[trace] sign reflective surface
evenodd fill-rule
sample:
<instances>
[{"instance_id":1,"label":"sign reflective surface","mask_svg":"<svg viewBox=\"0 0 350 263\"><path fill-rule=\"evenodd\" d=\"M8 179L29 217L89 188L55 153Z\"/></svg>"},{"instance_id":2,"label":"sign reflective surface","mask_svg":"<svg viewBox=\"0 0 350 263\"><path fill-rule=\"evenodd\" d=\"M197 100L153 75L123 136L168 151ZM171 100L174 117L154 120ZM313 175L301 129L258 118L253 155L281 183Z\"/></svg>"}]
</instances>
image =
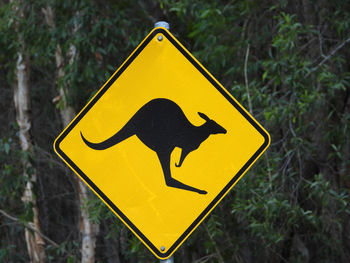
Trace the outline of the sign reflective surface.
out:
<instances>
[{"instance_id":1,"label":"sign reflective surface","mask_svg":"<svg viewBox=\"0 0 350 263\"><path fill-rule=\"evenodd\" d=\"M164 259L170 257L173 253L227 193L266 149L270 141L268 133L262 127L210 74L165 28L155 28L145 39L55 141L54 147L56 152L70 167L105 203L158 258Z\"/></svg>"}]
</instances>

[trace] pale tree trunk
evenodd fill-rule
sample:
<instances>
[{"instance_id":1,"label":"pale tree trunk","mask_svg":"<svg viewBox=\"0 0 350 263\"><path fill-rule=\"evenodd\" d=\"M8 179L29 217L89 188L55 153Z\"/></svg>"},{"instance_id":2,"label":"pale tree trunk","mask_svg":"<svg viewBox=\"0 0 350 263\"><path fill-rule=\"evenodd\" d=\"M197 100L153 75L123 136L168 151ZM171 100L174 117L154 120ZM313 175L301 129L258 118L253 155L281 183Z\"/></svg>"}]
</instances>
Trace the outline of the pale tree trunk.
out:
<instances>
[{"instance_id":1,"label":"pale tree trunk","mask_svg":"<svg viewBox=\"0 0 350 263\"><path fill-rule=\"evenodd\" d=\"M29 73L29 61L28 56L25 50L25 42L19 31L19 25L17 21L15 24L15 30L18 37L19 49L17 54L18 56L16 66L16 81L14 87L14 101L16 112L16 118L19 128L19 137L20 145L22 150L29 153L29 155L33 155L33 146L30 135L31 125L31 118L30 113L31 109L30 100ZM27 222L30 226L40 232L39 215L39 211L36 198L33 190L34 186L37 181L37 172L28 159L22 159L23 171L23 175L26 179L26 183L23 195L22 200L26 205L30 204L32 206L33 214L33 222ZM40 263L45 262L45 243L42 237L36 232L32 232L27 228L25 228L25 238L29 256L32 263ZM23 5L22 1L18 1L13 5L17 18L22 19L23 17Z\"/></svg>"},{"instance_id":2,"label":"pale tree trunk","mask_svg":"<svg viewBox=\"0 0 350 263\"><path fill-rule=\"evenodd\" d=\"M60 113L62 122L64 127L66 127L75 116L76 114L73 108L69 104L68 106L66 94L67 94L67 88L65 85L61 85L61 87L58 87L59 96L57 100L60 100L60 103L62 103L62 107L60 107ZM64 63L64 58L62 52L61 46L57 43L55 53L55 58L57 70L57 74L58 84L62 78L63 80L63 78L65 74L63 69ZM50 32L51 31L55 29L55 27L54 16L52 8L48 5L45 10L43 7L42 11L44 14L47 25L48 24Z\"/></svg>"},{"instance_id":3,"label":"pale tree trunk","mask_svg":"<svg viewBox=\"0 0 350 263\"><path fill-rule=\"evenodd\" d=\"M90 263L95 262L95 247L97 235L99 231L99 225L91 222L89 212L87 208L85 208L84 203L88 201L89 197L89 192L84 182L77 177L75 177L77 181L77 188L80 206L80 231L82 239L81 249L82 263ZM59 97L60 103L61 101L60 113L63 126L66 127L76 115L73 107L68 104L67 99L68 84L64 84L60 87L58 87ZM63 68L64 64L64 58L62 53L61 46L57 44L55 52L55 57L57 69L57 76L58 80L62 79L65 75ZM51 7L47 5L47 8L42 10L45 16L45 19L51 31L55 28L54 15ZM68 57L69 65L73 64L77 57L76 47L71 43L69 50ZM79 29L76 23L74 26L73 35Z\"/></svg>"}]
</instances>

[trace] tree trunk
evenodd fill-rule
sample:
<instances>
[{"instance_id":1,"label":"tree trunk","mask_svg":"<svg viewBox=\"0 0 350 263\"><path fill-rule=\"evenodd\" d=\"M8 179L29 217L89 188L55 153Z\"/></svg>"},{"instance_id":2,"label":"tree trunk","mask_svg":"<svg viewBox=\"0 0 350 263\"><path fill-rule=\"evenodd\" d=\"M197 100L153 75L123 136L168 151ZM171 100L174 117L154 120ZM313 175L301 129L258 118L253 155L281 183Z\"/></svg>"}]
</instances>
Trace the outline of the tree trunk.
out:
<instances>
[{"instance_id":1,"label":"tree trunk","mask_svg":"<svg viewBox=\"0 0 350 263\"><path fill-rule=\"evenodd\" d=\"M33 156L33 147L30 135L31 125L31 118L30 113L31 109L30 100L29 73L29 60L25 48L25 43L21 33L19 30L19 23L15 22L15 30L17 34L17 38L19 45L18 56L16 66L16 79L14 87L14 101L16 112L16 118L19 128L19 140L22 151L26 152L31 156ZM32 222L26 222L31 226L40 232L39 215L39 211L36 198L33 190L34 186L37 181L37 172L28 158L22 158L23 171L23 175L26 179L26 183L22 199L25 204L32 206L33 216ZM45 262L45 242L41 236L36 232L32 232L27 228L25 228L25 236L30 262L37 263ZM19 19L23 19L23 5L22 1L18 1L14 6L15 13Z\"/></svg>"},{"instance_id":2,"label":"tree trunk","mask_svg":"<svg viewBox=\"0 0 350 263\"><path fill-rule=\"evenodd\" d=\"M89 213L88 209L84 208L84 204L89 198L89 194L88 189L81 179L75 176L77 182L76 184L80 207L80 227L79 227L82 239L81 249L82 263L91 263L95 262L95 246L96 240L99 230L99 226L91 222L89 218ZM60 113L63 126L66 127L76 115L75 110L68 104L66 95L68 94L68 85L67 83L58 88L59 96L59 100L61 100L62 106L60 109ZM62 53L61 46L57 44L55 52L55 56L57 71L57 76L58 80L62 79L65 75L63 68L64 64L64 58ZM47 5L47 8L42 10L45 16L45 19L51 31L55 28L54 15L51 7ZM71 43L69 50L68 58L69 64L73 64L77 56L76 47ZM73 34L77 31L78 28L76 24L74 27Z\"/></svg>"}]
</instances>

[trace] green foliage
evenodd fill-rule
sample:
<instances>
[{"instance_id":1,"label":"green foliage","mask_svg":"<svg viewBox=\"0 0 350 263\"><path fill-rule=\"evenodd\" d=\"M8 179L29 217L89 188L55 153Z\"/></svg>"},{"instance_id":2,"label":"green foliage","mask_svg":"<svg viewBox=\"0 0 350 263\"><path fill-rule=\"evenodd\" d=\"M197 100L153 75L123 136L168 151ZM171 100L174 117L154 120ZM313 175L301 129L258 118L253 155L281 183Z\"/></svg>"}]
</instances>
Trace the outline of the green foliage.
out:
<instances>
[{"instance_id":1,"label":"green foliage","mask_svg":"<svg viewBox=\"0 0 350 263\"><path fill-rule=\"evenodd\" d=\"M46 250L47 254L47 261L50 262L56 262L58 258L59 259L65 259L61 261L63 262L70 263L74 263L79 262L79 257L74 255L79 253L79 243L75 241L70 241L72 242L62 242L59 246L58 248L48 245Z\"/></svg>"},{"instance_id":2,"label":"green foliage","mask_svg":"<svg viewBox=\"0 0 350 263\"><path fill-rule=\"evenodd\" d=\"M4 138L0 138L0 174L1 178L0 185L3 187L0 187L0 204L3 204L3 207L6 207L5 204L12 203L16 203L16 199L17 200L21 198L21 193L25 180L22 176L18 175L21 173L21 166L17 164L13 161L20 157L20 153L14 149L14 144L12 138L2 137Z\"/></svg>"}]
</instances>

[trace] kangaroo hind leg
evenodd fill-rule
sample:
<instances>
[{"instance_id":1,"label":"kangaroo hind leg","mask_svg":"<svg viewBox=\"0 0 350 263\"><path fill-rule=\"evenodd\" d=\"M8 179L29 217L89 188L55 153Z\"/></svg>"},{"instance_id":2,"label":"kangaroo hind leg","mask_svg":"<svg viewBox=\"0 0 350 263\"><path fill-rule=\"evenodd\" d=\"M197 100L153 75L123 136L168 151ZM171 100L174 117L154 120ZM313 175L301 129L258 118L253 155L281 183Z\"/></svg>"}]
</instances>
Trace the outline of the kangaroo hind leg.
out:
<instances>
[{"instance_id":1,"label":"kangaroo hind leg","mask_svg":"<svg viewBox=\"0 0 350 263\"><path fill-rule=\"evenodd\" d=\"M170 161L171 151L166 151L164 152L157 152L158 157L162 167L165 180L167 186L185 190L196 192L200 194L207 194L207 192L203 190L198 189L185 184L171 177Z\"/></svg>"}]
</instances>

